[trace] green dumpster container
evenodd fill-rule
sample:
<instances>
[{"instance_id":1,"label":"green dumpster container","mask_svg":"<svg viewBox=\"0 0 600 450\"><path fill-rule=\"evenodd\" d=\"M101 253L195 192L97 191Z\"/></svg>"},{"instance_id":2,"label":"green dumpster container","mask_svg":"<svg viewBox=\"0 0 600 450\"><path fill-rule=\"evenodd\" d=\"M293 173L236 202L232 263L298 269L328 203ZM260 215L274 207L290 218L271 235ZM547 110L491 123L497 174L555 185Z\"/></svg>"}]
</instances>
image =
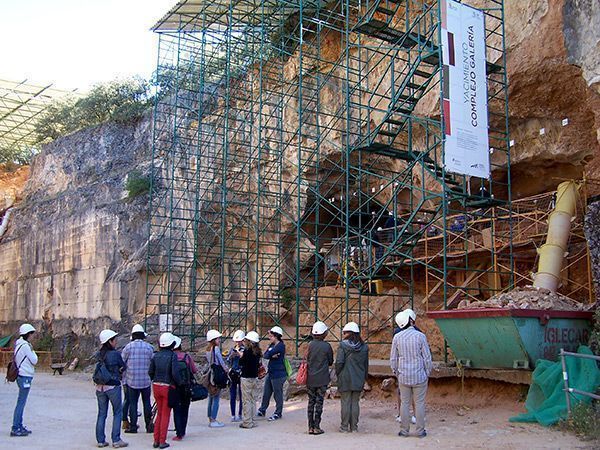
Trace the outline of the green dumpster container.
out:
<instances>
[{"instance_id":1,"label":"green dumpster container","mask_svg":"<svg viewBox=\"0 0 600 450\"><path fill-rule=\"evenodd\" d=\"M538 359L557 360L560 348L575 352L581 343L587 343L591 328L592 312L547 310L509 309L479 309L436 311L427 313L428 317L433 318L440 329L457 360L467 367L478 368L533 368Z\"/></svg>"}]
</instances>

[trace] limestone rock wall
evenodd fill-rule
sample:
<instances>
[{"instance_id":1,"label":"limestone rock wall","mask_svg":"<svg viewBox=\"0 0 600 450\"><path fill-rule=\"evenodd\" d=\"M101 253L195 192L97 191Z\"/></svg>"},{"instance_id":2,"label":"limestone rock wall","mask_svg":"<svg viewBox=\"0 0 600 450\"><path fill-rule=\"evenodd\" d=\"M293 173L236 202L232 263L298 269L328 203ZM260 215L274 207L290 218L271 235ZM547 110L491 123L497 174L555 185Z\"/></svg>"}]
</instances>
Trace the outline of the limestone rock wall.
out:
<instances>
[{"instance_id":1,"label":"limestone rock wall","mask_svg":"<svg viewBox=\"0 0 600 450\"><path fill-rule=\"evenodd\" d=\"M128 174L134 169L147 171L151 149L151 128L149 119L133 125L107 124L73 134L46 146L31 165L31 176L24 190L24 200L13 209L8 230L0 242L0 325L3 333L12 333L16 324L24 319L36 322L56 334L96 332L98 328L114 322L120 322L142 308L145 288L142 272L145 266L145 253L140 251L147 239L148 195L129 200L124 189Z\"/></svg>"}]
</instances>

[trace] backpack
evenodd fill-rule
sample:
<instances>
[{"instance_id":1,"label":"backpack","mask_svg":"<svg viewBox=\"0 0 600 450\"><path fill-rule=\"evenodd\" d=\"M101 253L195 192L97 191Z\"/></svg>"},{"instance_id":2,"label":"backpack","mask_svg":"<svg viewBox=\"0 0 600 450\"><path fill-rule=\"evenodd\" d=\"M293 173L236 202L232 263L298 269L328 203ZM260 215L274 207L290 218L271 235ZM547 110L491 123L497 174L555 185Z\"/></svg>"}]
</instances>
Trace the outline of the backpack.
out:
<instances>
[{"instance_id":1,"label":"backpack","mask_svg":"<svg viewBox=\"0 0 600 450\"><path fill-rule=\"evenodd\" d=\"M187 353L182 360L177 359L177 363L176 370L178 371L181 382L180 382L179 386L187 388L191 386L192 382L192 374L190 370L188 364L189 356Z\"/></svg>"},{"instance_id":2,"label":"backpack","mask_svg":"<svg viewBox=\"0 0 600 450\"><path fill-rule=\"evenodd\" d=\"M227 374L223 367L219 364L214 362L215 361L214 348L211 356L210 375L210 384L220 389L227 388L229 379Z\"/></svg>"},{"instance_id":3,"label":"backpack","mask_svg":"<svg viewBox=\"0 0 600 450\"><path fill-rule=\"evenodd\" d=\"M103 359L98 360L92 378L93 382L97 385L108 385L113 379L113 375L109 370L105 362L106 354Z\"/></svg>"},{"instance_id":4,"label":"backpack","mask_svg":"<svg viewBox=\"0 0 600 450\"><path fill-rule=\"evenodd\" d=\"M27 357L26 354L18 365L17 364L15 358L16 355L21 348L25 344L21 344L21 346L15 351L11 360L7 365L6 382L15 382L18 377L19 369L22 364Z\"/></svg>"}]
</instances>

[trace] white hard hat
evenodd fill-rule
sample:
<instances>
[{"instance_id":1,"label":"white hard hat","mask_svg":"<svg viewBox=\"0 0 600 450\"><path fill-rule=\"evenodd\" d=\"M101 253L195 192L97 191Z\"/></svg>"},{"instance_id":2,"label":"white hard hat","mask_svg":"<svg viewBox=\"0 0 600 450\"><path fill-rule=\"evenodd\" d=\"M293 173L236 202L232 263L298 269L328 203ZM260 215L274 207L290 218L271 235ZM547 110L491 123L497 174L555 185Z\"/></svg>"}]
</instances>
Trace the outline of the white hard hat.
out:
<instances>
[{"instance_id":1,"label":"white hard hat","mask_svg":"<svg viewBox=\"0 0 600 450\"><path fill-rule=\"evenodd\" d=\"M403 328L409 323L409 319L417 320L416 319L416 315L412 309L405 309L397 314L395 318L395 321L398 326L398 327Z\"/></svg>"},{"instance_id":2,"label":"white hard hat","mask_svg":"<svg viewBox=\"0 0 600 450\"><path fill-rule=\"evenodd\" d=\"M30 324L28 323L24 323L26 324L22 324L19 329L19 335L22 336L27 334L31 332L35 332L36 331L34 327Z\"/></svg>"},{"instance_id":3,"label":"white hard hat","mask_svg":"<svg viewBox=\"0 0 600 450\"><path fill-rule=\"evenodd\" d=\"M345 332L350 332L359 333L360 331L358 324L354 322L349 322L343 327L342 331Z\"/></svg>"},{"instance_id":4,"label":"white hard hat","mask_svg":"<svg viewBox=\"0 0 600 450\"><path fill-rule=\"evenodd\" d=\"M146 335L145 331L142 325L138 324L137 324L135 325L134 325L131 331L131 334L138 333L142 333L145 335Z\"/></svg>"},{"instance_id":5,"label":"white hard hat","mask_svg":"<svg viewBox=\"0 0 600 450\"><path fill-rule=\"evenodd\" d=\"M207 342L209 342L222 336L222 335L219 331L212 329L208 331L206 337Z\"/></svg>"},{"instance_id":6,"label":"white hard hat","mask_svg":"<svg viewBox=\"0 0 600 450\"><path fill-rule=\"evenodd\" d=\"M118 333L114 331L109 329L105 329L100 332L99 337L101 344L104 344L109 341L113 338L118 335Z\"/></svg>"},{"instance_id":7,"label":"white hard hat","mask_svg":"<svg viewBox=\"0 0 600 450\"><path fill-rule=\"evenodd\" d=\"M259 343L260 339L260 337L257 332L253 331L251 331L246 334L245 339L255 343Z\"/></svg>"},{"instance_id":8,"label":"white hard hat","mask_svg":"<svg viewBox=\"0 0 600 450\"><path fill-rule=\"evenodd\" d=\"M270 333L274 333L279 335L282 336L284 335L282 328L278 326L275 326L270 329Z\"/></svg>"},{"instance_id":9,"label":"white hard hat","mask_svg":"<svg viewBox=\"0 0 600 450\"><path fill-rule=\"evenodd\" d=\"M175 341L175 337L173 334L169 332L165 332L160 335L159 340L159 346L162 347L168 347L172 345Z\"/></svg>"},{"instance_id":10,"label":"white hard hat","mask_svg":"<svg viewBox=\"0 0 600 450\"><path fill-rule=\"evenodd\" d=\"M233 341L236 342L240 342L244 340L245 338L245 334L243 330L238 330L234 333L233 337Z\"/></svg>"},{"instance_id":11,"label":"white hard hat","mask_svg":"<svg viewBox=\"0 0 600 450\"><path fill-rule=\"evenodd\" d=\"M318 321L313 324L312 329L312 334L315 335L321 335L325 333L328 329L327 325L320 321Z\"/></svg>"},{"instance_id":12,"label":"white hard hat","mask_svg":"<svg viewBox=\"0 0 600 450\"><path fill-rule=\"evenodd\" d=\"M173 337L175 345L174 344L174 348L177 348L181 346L182 340L181 338L175 335Z\"/></svg>"}]
</instances>

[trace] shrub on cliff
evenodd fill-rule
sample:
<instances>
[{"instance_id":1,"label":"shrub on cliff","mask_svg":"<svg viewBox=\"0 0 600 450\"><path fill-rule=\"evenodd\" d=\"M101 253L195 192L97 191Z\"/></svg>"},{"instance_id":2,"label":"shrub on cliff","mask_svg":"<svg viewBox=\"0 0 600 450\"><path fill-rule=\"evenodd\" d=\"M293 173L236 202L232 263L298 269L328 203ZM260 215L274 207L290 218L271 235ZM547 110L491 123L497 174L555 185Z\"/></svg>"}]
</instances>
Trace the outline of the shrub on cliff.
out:
<instances>
[{"instance_id":1,"label":"shrub on cliff","mask_svg":"<svg viewBox=\"0 0 600 450\"><path fill-rule=\"evenodd\" d=\"M33 149L29 147L22 147L0 146L0 164L5 164L6 166L5 170L10 171L11 167L29 164L34 153Z\"/></svg>"},{"instance_id":2,"label":"shrub on cliff","mask_svg":"<svg viewBox=\"0 0 600 450\"><path fill-rule=\"evenodd\" d=\"M84 128L110 121L126 123L139 119L142 115L152 104L152 97L150 85L147 81L137 78L116 81L95 85L86 96L77 98L71 97L57 101L49 106L36 125L36 133L39 143L45 143Z\"/></svg>"},{"instance_id":3,"label":"shrub on cliff","mask_svg":"<svg viewBox=\"0 0 600 450\"><path fill-rule=\"evenodd\" d=\"M144 194L150 191L151 181L149 177L143 175L137 171L132 171L128 176L125 187L128 192L128 198L131 199Z\"/></svg>"}]
</instances>

